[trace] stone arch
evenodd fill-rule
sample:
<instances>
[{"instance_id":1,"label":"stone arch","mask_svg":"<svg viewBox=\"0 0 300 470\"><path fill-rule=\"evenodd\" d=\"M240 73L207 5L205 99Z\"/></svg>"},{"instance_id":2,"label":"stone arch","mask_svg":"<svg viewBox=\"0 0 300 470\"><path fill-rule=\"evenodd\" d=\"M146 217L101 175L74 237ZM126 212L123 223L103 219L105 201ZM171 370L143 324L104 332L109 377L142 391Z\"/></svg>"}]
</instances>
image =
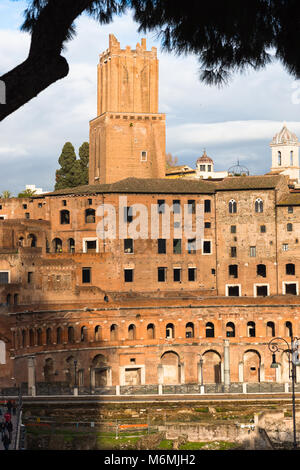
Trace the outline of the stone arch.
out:
<instances>
[{"instance_id":1,"label":"stone arch","mask_svg":"<svg viewBox=\"0 0 300 470\"><path fill-rule=\"evenodd\" d=\"M228 322L226 325L226 337L235 337L235 324L232 322Z\"/></svg>"},{"instance_id":2,"label":"stone arch","mask_svg":"<svg viewBox=\"0 0 300 470\"><path fill-rule=\"evenodd\" d=\"M37 245L37 238L35 234L29 234L27 238L27 245L30 247L36 247Z\"/></svg>"},{"instance_id":3,"label":"stone arch","mask_svg":"<svg viewBox=\"0 0 300 470\"><path fill-rule=\"evenodd\" d=\"M70 214L69 210L65 209L64 209L60 211L60 224L70 224Z\"/></svg>"},{"instance_id":4,"label":"stone arch","mask_svg":"<svg viewBox=\"0 0 300 470\"><path fill-rule=\"evenodd\" d=\"M70 253L74 253L75 251L75 240L73 238L69 238L67 241L68 246L68 250Z\"/></svg>"},{"instance_id":5,"label":"stone arch","mask_svg":"<svg viewBox=\"0 0 300 470\"><path fill-rule=\"evenodd\" d=\"M91 384L93 388L99 388L107 386L109 381L109 376L110 368L109 368L107 363L107 359L104 355L100 354L98 354L93 358L91 366Z\"/></svg>"},{"instance_id":6,"label":"stone arch","mask_svg":"<svg viewBox=\"0 0 300 470\"><path fill-rule=\"evenodd\" d=\"M175 338L175 327L173 323L168 323L166 326L166 339L171 339Z\"/></svg>"},{"instance_id":7,"label":"stone arch","mask_svg":"<svg viewBox=\"0 0 300 470\"><path fill-rule=\"evenodd\" d=\"M40 346L42 345L42 330L43 329L39 328L37 330L37 345Z\"/></svg>"},{"instance_id":8,"label":"stone arch","mask_svg":"<svg viewBox=\"0 0 300 470\"><path fill-rule=\"evenodd\" d=\"M161 362L163 373L163 384L176 384L180 383L180 359L178 354L174 351L167 351L163 353L160 360Z\"/></svg>"},{"instance_id":9,"label":"stone arch","mask_svg":"<svg viewBox=\"0 0 300 470\"><path fill-rule=\"evenodd\" d=\"M56 253L62 252L62 241L61 239L56 237L52 241L52 250L55 254Z\"/></svg>"},{"instance_id":10,"label":"stone arch","mask_svg":"<svg viewBox=\"0 0 300 470\"><path fill-rule=\"evenodd\" d=\"M250 350L245 351L243 356L244 372L243 376L244 378L244 382L248 383L251 382L260 382L261 364L261 357L258 351L257 351L253 349L248 349Z\"/></svg>"},{"instance_id":11,"label":"stone arch","mask_svg":"<svg viewBox=\"0 0 300 470\"><path fill-rule=\"evenodd\" d=\"M75 335L74 328L73 326L69 326L68 329L68 342L70 343L74 343L75 341Z\"/></svg>"},{"instance_id":12,"label":"stone arch","mask_svg":"<svg viewBox=\"0 0 300 470\"><path fill-rule=\"evenodd\" d=\"M102 337L102 329L100 325L96 325L94 331L94 341L101 341Z\"/></svg>"},{"instance_id":13,"label":"stone arch","mask_svg":"<svg viewBox=\"0 0 300 470\"><path fill-rule=\"evenodd\" d=\"M62 329L60 326L56 328L56 344L62 344Z\"/></svg>"},{"instance_id":14,"label":"stone arch","mask_svg":"<svg viewBox=\"0 0 300 470\"><path fill-rule=\"evenodd\" d=\"M88 341L88 330L86 326L84 324L81 328L80 334L80 338L81 342L85 342Z\"/></svg>"},{"instance_id":15,"label":"stone arch","mask_svg":"<svg viewBox=\"0 0 300 470\"><path fill-rule=\"evenodd\" d=\"M275 335L275 323L272 321L268 321L266 325L266 336L269 337L274 337Z\"/></svg>"},{"instance_id":16,"label":"stone arch","mask_svg":"<svg viewBox=\"0 0 300 470\"><path fill-rule=\"evenodd\" d=\"M49 328L46 328L46 343L47 345L51 345L52 343L52 331L51 327L47 327Z\"/></svg>"},{"instance_id":17,"label":"stone arch","mask_svg":"<svg viewBox=\"0 0 300 470\"><path fill-rule=\"evenodd\" d=\"M34 331L31 327L29 330L29 346L32 347L35 345L34 336Z\"/></svg>"},{"instance_id":18,"label":"stone arch","mask_svg":"<svg viewBox=\"0 0 300 470\"><path fill-rule=\"evenodd\" d=\"M186 322L185 331L185 337L188 338L194 338L194 323L190 322L188 322L187 324Z\"/></svg>"},{"instance_id":19,"label":"stone arch","mask_svg":"<svg viewBox=\"0 0 300 470\"><path fill-rule=\"evenodd\" d=\"M202 354L203 364L203 383L221 383L221 365L222 361L221 356L217 351L213 350L207 350Z\"/></svg>"},{"instance_id":20,"label":"stone arch","mask_svg":"<svg viewBox=\"0 0 300 470\"><path fill-rule=\"evenodd\" d=\"M118 325L116 324L112 324L110 328L110 339L111 341L115 341L118 340Z\"/></svg>"}]
</instances>

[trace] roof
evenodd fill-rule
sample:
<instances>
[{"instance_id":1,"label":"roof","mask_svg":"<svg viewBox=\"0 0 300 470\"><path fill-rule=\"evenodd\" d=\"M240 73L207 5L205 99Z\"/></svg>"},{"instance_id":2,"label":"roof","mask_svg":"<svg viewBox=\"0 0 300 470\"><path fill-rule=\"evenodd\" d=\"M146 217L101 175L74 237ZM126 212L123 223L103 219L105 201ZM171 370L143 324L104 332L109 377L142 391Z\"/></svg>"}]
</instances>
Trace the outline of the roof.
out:
<instances>
[{"instance_id":1,"label":"roof","mask_svg":"<svg viewBox=\"0 0 300 470\"><path fill-rule=\"evenodd\" d=\"M214 193L216 183L205 180L172 179L166 178L159 179L147 178L138 178L130 177L111 184L105 184L85 185L72 188L57 190L50 193L44 194L44 196L54 196L90 194L105 193L156 193L160 194L167 193L193 194L202 193Z\"/></svg>"},{"instance_id":2,"label":"roof","mask_svg":"<svg viewBox=\"0 0 300 470\"><path fill-rule=\"evenodd\" d=\"M296 135L287 129L286 125L284 124L280 132L275 134L271 143L272 144L296 144L298 143L298 139Z\"/></svg>"},{"instance_id":3,"label":"roof","mask_svg":"<svg viewBox=\"0 0 300 470\"><path fill-rule=\"evenodd\" d=\"M277 175L265 175L261 176L234 176L225 178L221 181L216 184L216 191L237 190L263 189L274 189L282 179L285 176Z\"/></svg>"},{"instance_id":4,"label":"roof","mask_svg":"<svg viewBox=\"0 0 300 470\"><path fill-rule=\"evenodd\" d=\"M213 163L213 160L207 155L205 150L204 149L203 155L197 159L197 163L203 163L207 162L209 163Z\"/></svg>"},{"instance_id":5,"label":"roof","mask_svg":"<svg viewBox=\"0 0 300 470\"><path fill-rule=\"evenodd\" d=\"M282 199L278 201L277 205L280 206L285 206L300 205L300 192L296 192L294 193L290 193L284 196L283 197Z\"/></svg>"}]
</instances>

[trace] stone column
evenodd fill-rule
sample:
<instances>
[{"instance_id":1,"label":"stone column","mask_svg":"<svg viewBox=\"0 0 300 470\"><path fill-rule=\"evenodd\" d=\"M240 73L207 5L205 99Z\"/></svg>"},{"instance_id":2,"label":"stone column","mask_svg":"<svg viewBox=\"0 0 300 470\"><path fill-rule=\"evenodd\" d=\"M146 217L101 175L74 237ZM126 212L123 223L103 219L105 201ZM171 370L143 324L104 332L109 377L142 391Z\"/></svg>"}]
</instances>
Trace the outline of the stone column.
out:
<instances>
[{"instance_id":1,"label":"stone column","mask_svg":"<svg viewBox=\"0 0 300 470\"><path fill-rule=\"evenodd\" d=\"M35 356L29 356L28 359L28 394L31 396L35 396L36 394L35 374Z\"/></svg>"},{"instance_id":2,"label":"stone column","mask_svg":"<svg viewBox=\"0 0 300 470\"><path fill-rule=\"evenodd\" d=\"M239 362L239 382L243 383L244 381L244 364L243 362Z\"/></svg>"},{"instance_id":3,"label":"stone column","mask_svg":"<svg viewBox=\"0 0 300 470\"><path fill-rule=\"evenodd\" d=\"M197 364L197 370L198 384L202 385L203 379L203 374L202 365L199 359L199 362Z\"/></svg>"},{"instance_id":4,"label":"stone column","mask_svg":"<svg viewBox=\"0 0 300 470\"><path fill-rule=\"evenodd\" d=\"M261 364L260 367L260 382L264 382L265 380L265 369L264 364Z\"/></svg>"},{"instance_id":5,"label":"stone column","mask_svg":"<svg viewBox=\"0 0 300 470\"><path fill-rule=\"evenodd\" d=\"M227 391L229 390L230 382L230 365L229 346L229 340L225 339L224 342L224 381L225 391Z\"/></svg>"}]
</instances>

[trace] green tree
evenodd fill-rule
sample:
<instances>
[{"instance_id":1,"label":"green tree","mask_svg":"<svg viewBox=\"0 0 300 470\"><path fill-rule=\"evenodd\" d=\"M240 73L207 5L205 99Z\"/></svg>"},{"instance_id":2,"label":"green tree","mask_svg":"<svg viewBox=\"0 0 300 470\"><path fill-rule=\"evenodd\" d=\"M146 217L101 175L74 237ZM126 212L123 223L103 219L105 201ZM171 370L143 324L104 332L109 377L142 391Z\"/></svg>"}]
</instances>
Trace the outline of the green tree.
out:
<instances>
[{"instance_id":1,"label":"green tree","mask_svg":"<svg viewBox=\"0 0 300 470\"><path fill-rule=\"evenodd\" d=\"M6 199L6 198L10 198L12 195L10 191L8 190L4 190L1 195L1 198Z\"/></svg>"},{"instance_id":2,"label":"green tree","mask_svg":"<svg viewBox=\"0 0 300 470\"><path fill-rule=\"evenodd\" d=\"M79 160L81 168L82 174L81 180L81 184L88 184L89 180L89 143L85 142L80 146L79 151Z\"/></svg>"},{"instance_id":3,"label":"green tree","mask_svg":"<svg viewBox=\"0 0 300 470\"><path fill-rule=\"evenodd\" d=\"M88 155L89 145L87 142L83 143L79 150L80 159L76 159L76 155L75 150L73 146L70 142L66 142L63 147L61 154L58 160L61 168L56 171L56 179L55 190L74 187L86 184L88 184Z\"/></svg>"},{"instance_id":4,"label":"green tree","mask_svg":"<svg viewBox=\"0 0 300 470\"><path fill-rule=\"evenodd\" d=\"M35 194L35 190L27 189L25 189L25 190L21 192L18 194L18 198L26 198L31 197Z\"/></svg>"},{"instance_id":5,"label":"green tree","mask_svg":"<svg viewBox=\"0 0 300 470\"><path fill-rule=\"evenodd\" d=\"M101 24L109 24L115 15L123 13L127 9L131 9L134 19L138 22L140 31L157 33L165 49L181 54L191 53L198 57L200 64L200 78L208 84L221 84L228 80L231 73L251 68L258 70L275 59L279 60L290 74L295 78L300 78L300 55L296 46L299 38L300 2L296 0L238 0L210 1L190 0L186 2L179 0L28 0L28 6L24 13L25 19L22 29L31 34L31 41L28 57L20 64L0 77L6 88L6 104L0 105L0 121L35 97L53 83L67 76L69 71L67 60L61 55L67 41L75 36L75 20L85 13L92 17Z\"/></svg>"}]
</instances>

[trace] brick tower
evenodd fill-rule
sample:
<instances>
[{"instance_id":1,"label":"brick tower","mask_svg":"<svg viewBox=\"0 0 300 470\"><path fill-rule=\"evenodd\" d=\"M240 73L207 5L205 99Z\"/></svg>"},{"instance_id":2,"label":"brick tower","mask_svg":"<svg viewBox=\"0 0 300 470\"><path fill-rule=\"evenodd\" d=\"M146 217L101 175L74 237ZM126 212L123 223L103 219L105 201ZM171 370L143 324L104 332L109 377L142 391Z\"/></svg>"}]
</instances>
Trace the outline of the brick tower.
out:
<instances>
[{"instance_id":1,"label":"brick tower","mask_svg":"<svg viewBox=\"0 0 300 470\"><path fill-rule=\"evenodd\" d=\"M142 39L141 44L137 43L135 51L128 46L124 49L120 49L120 44L112 33L109 37L109 48L100 55L100 61L98 66L97 117L90 122L90 144L89 183L111 183L132 176L140 178L165 178L165 115L158 113L158 61L156 48L152 47L151 51L146 51L146 40Z\"/></svg>"}]
</instances>

